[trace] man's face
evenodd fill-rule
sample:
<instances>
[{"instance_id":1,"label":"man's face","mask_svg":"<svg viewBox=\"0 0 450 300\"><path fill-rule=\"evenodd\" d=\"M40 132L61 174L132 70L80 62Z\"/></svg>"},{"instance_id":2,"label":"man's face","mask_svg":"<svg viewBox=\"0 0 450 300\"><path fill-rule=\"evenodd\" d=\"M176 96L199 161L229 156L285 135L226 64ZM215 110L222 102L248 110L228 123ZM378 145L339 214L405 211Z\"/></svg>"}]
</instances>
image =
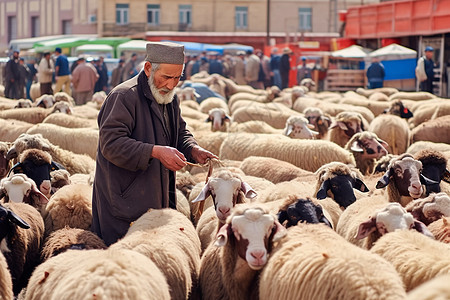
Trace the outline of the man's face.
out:
<instances>
[{"instance_id":1,"label":"man's face","mask_svg":"<svg viewBox=\"0 0 450 300\"><path fill-rule=\"evenodd\" d=\"M425 51L425 55L427 59L432 59L433 55L433 51Z\"/></svg>"},{"instance_id":2,"label":"man's face","mask_svg":"<svg viewBox=\"0 0 450 300\"><path fill-rule=\"evenodd\" d=\"M150 89L153 95L159 104L166 104L171 102L173 98L175 92L175 88L179 82L183 69L183 65L171 64L160 64L159 70L153 71L151 68L151 64L146 62L144 69L148 77L149 75L149 83Z\"/></svg>"},{"instance_id":3,"label":"man's face","mask_svg":"<svg viewBox=\"0 0 450 300\"><path fill-rule=\"evenodd\" d=\"M18 52L15 52L14 51L13 56L16 60L19 56L19 53Z\"/></svg>"}]
</instances>

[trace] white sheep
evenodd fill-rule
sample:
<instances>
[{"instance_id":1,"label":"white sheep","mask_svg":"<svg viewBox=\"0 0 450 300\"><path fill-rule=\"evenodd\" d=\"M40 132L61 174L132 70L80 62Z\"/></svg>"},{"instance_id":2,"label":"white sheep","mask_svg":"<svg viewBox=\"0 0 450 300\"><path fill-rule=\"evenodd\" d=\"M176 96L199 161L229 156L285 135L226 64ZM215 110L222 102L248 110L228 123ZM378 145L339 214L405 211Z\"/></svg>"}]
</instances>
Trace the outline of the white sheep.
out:
<instances>
[{"instance_id":1,"label":"white sheep","mask_svg":"<svg viewBox=\"0 0 450 300\"><path fill-rule=\"evenodd\" d=\"M259 278L259 296L260 300L277 299L315 299L319 300L334 299L405 299L406 294L400 278L393 267L387 262L378 256L350 244L328 227L322 224L305 224L301 223L288 229L288 233L275 248L271 257Z\"/></svg>"},{"instance_id":2,"label":"white sheep","mask_svg":"<svg viewBox=\"0 0 450 300\"><path fill-rule=\"evenodd\" d=\"M9 300L14 298L13 292L12 281L10 272L8 268L7 261L1 251L0 254L0 299L2 299Z\"/></svg>"},{"instance_id":3,"label":"white sheep","mask_svg":"<svg viewBox=\"0 0 450 300\"><path fill-rule=\"evenodd\" d=\"M36 83L32 83L31 87L30 88L30 98L33 100L31 101L36 101L36 100L41 94L40 87L40 83L38 82Z\"/></svg>"},{"instance_id":4,"label":"white sheep","mask_svg":"<svg viewBox=\"0 0 450 300\"><path fill-rule=\"evenodd\" d=\"M436 276L436 277L420 285L409 292L407 299L410 300L427 300L446 299L450 299L450 285L448 284L450 281L450 275L446 274L444 275Z\"/></svg>"},{"instance_id":5,"label":"white sheep","mask_svg":"<svg viewBox=\"0 0 450 300\"><path fill-rule=\"evenodd\" d=\"M349 111L345 111L338 114L333 121L329 128L329 140L335 143L344 148L345 146L354 134L363 131L367 128L362 116L358 113Z\"/></svg>"},{"instance_id":6,"label":"white sheep","mask_svg":"<svg viewBox=\"0 0 450 300\"><path fill-rule=\"evenodd\" d=\"M46 195L41 192L34 181L35 180L30 179L27 175L22 173L14 174L4 178L0 180L0 199L5 198L4 202L25 203L29 204L37 209L41 211L42 206L46 204L49 201Z\"/></svg>"},{"instance_id":7,"label":"white sheep","mask_svg":"<svg viewBox=\"0 0 450 300\"><path fill-rule=\"evenodd\" d=\"M4 119L0 118L0 140L4 142L14 142L22 133L26 133L26 131L34 125L34 124L22 121L11 119Z\"/></svg>"},{"instance_id":8,"label":"white sheep","mask_svg":"<svg viewBox=\"0 0 450 300\"><path fill-rule=\"evenodd\" d=\"M42 95L36 99L35 104L35 106L45 108L49 108L51 107L56 103L54 95L48 94L44 94Z\"/></svg>"},{"instance_id":9,"label":"white sheep","mask_svg":"<svg viewBox=\"0 0 450 300\"><path fill-rule=\"evenodd\" d=\"M107 95L104 91L101 91L94 93L92 97L91 103L98 109L100 109L103 103L106 99Z\"/></svg>"},{"instance_id":10,"label":"white sheep","mask_svg":"<svg viewBox=\"0 0 450 300\"><path fill-rule=\"evenodd\" d=\"M226 132L227 130L227 123L229 124L231 119L223 108L213 108L208 112L209 118L205 121L211 122L211 131L216 132L214 131L219 131Z\"/></svg>"},{"instance_id":11,"label":"white sheep","mask_svg":"<svg viewBox=\"0 0 450 300\"><path fill-rule=\"evenodd\" d=\"M326 139L329 128L331 124L331 120L332 120L331 116L324 114L321 109L314 107L307 107L303 112L303 113L305 117L309 122L311 124L314 126L314 130L318 132L317 139Z\"/></svg>"},{"instance_id":12,"label":"white sheep","mask_svg":"<svg viewBox=\"0 0 450 300\"><path fill-rule=\"evenodd\" d=\"M226 114L229 114L229 108L227 104L223 99L215 97L209 97L201 102L199 106L199 110L203 113L209 113L211 109L216 108L222 108Z\"/></svg>"},{"instance_id":13,"label":"white sheep","mask_svg":"<svg viewBox=\"0 0 450 300\"><path fill-rule=\"evenodd\" d=\"M375 116L377 116L381 114L387 109L390 107L390 102L384 101L380 101L368 100L368 99L364 97L360 98L353 97L349 96L351 97L346 97L341 99L340 103L345 104L353 105L356 106L360 106L368 108L374 115Z\"/></svg>"},{"instance_id":14,"label":"white sheep","mask_svg":"<svg viewBox=\"0 0 450 300\"><path fill-rule=\"evenodd\" d=\"M86 155L72 153L72 151L66 150L56 145L54 145L47 139L42 136L42 134L30 134L26 133L20 135L14 142L8 153L8 158L11 159L16 157L25 150L31 148L37 148L49 152L52 157L53 161L57 162L64 166L71 175L78 173L91 174L95 168L95 161L90 157Z\"/></svg>"},{"instance_id":15,"label":"white sheep","mask_svg":"<svg viewBox=\"0 0 450 300\"><path fill-rule=\"evenodd\" d=\"M265 107L254 107L253 109L249 109L246 107L241 107L233 112L232 116L233 118L233 122L241 123L253 120L258 120L263 121L273 127L277 129L284 129L287 119L293 115L300 115L300 113L293 111L289 112L285 111L279 111L268 109Z\"/></svg>"},{"instance_id":16,"label":"white sheep","mask_svg":"<svg viewBox=\"0 0 450 300\"><path fill-rule=\"evenodd\" d=\"M398 89L391 87L383 87L381 88L371 89L357 88L355 92L366 97L370 97L373 94L378 93L382 93L388 96L399 92Z\"/></svg>"},{"instance_id":17,"label":"white sheep","mask_svg":"<svg viewBox=\"0 0 450 300\"><path fill-rule=\"evenodd\" d=\"M63 127L72 128L94 128L98 129L98 125L96 120L83 118L71 115L63 114L51 114L45 118L42 122L43 123L48 123L58 125Z\"/></svg>"},{"instance_id":18,"label":"white sheep","mask_svg":"<svg viewBox=\"0 0 450 300\"><path fill-rule=\"evenodd\" d=\"M446 143L437 143L426 141L418 141L411 144L405 152L414 155L420 151L426 149L432 149L441 152L450 152L450 145Z\"/></svg>"},{"instance_id":19,"label":"white sheep","mask_svg":"<svg viewBox=\"0 0 450 300\"><path fill-rule=\"evenodd\" d=\"M227 138L228 134L224 132L213 132L207 131L209 132L196 132L193 134L198 144L203 148L215 154L219 154L220 148L224 140Z\"/></svg>"},{"instance_id":20,"label":"white sheep","mask_svg":"<svg viewBox=\"0 0 450 300\"><path fill-rule=\"evenodd\" d=\"M52 299L121 299L125 300L142 299L170 300L169 288L163 274L151 260L137 252L124 249L108 249L106 250L70 250L49 259L37 267L30 279L25 296L25 300Z\"/></svg>"},{"instance_id":21,"label":"white sheep","mask_svg":"<svg viewBox=\"0 0 450 300\"><path fill-rule=\"evenodd\" d=\"M223 142L221 147L219 156L221 159L242 160L250 156L259 156L270 157L285 161L305 170L314 172L324 164L334 161L339 161L348 164L355 164L354 158L350 152L329 141L319 140L310 140L290 139L282 135L264 134L245 134L229 134Z\"/></svg>"},{"instance_id":22,"label":"white sheep","mask_svg":"<svg viewBox=\"0 0 450 300\"><path fill-rule=\"evenodd\" d=\"M22 121L34 124L40 123L49 115L53 113L57 113L57 112L61 113L72 114L70 105L66 102L59 102L49 108L34 107L28 108L19 109L15 109L0 111L0 118L7 119L13 119Z\"/></svg>"},{"instance_id":23,"label":"white sheep","mask_svg":"<svg viewBox=\"0 0 450 300\"><path fill-rule=\"evenodd\" d=\"M89 103L87 103L83 105L77 105L72 108L72 115L83 118L97 120L99 111L99 109L88 102Z\"/></svg>"},{"instance_id":24,"label":"white sheep","mask_svg":"<svg viewBox=\"0 0 450 300\"><path fill-rule=\"evenodd\" d=\"M29 99L19 99L17 102L16 106L13 108L29 108L33 106L33 104L31 100Z\"/></svg>"},{"instance_id":25,"label":"white sheep","mask_svg":"<svg viewBox=\"0 0 450 300\"><path fill-rule=\"evenodd\" d=\"M442 218L428 225L428 228L433 235L437 241L439 241L443 243L450 244L450 217L442 217Z\"/></svg>"},{"instance_id":26,"label":"white sheep","mask_svg":"<svg viewBox=\"0 0 450 300\"><path fill-rule=\"evenodd\" d=\"M193 100L191 101L197 101L195 100L201 96L196 92L195 88L191 87L186 87L182 88L182 89L177 87L176 93L178 98L180 102Z\"/></svg>"},{"instance_id":27,"label":"white sheep","mask_svg":"<svg viewBox=\"0 0 450 300\"><path fill-rule=\"evenodd\" d=\"M399 117L394 115L382 114L384 115L380 115L373 120L369 126L368 131L374 132L379 138L385 141L388 145L387 151L395 155L399 155L405 152L409 146L410 136L410 132L409 127L405 119Z\"/></svg>"},{"instance_id":28,"label":"white sheep","mask_svg":"<svg viewBox=\"0 0 450 300\"><path fill-rule=\"evenodd\" d=\"M439 117L444 116L450 114L450 103L448 103L444 100L442 100L437 103L433 101L433 103L425 103L422 105L418 106L414 112L414 116L410 120L409 122L412 127L416 127L424 122L435 119Z\"/></svg>"},{"instance_id":29,"label":"white sheep","mask_svg":"<svg viewBox=\"0 0 450 300\"><path fill-rule=\"evenodd\" d=\"M153 210L151 209L133 222L124 238L109 247L112 249L129 249L140 253L150 258L162 272L166 277L172 299L188 299L192 286L197 283L198 270L200 262L200 242L195 229L189 219L179 212L172 209L163 209Z\"/></svg>"},{"instance_id":30,"label":"white sheep","mask_svg":"<svg viewBox=\"0 0 450 300\"><path fill-rule=\"evenodd\" d=\"M276 129L271 126L270 125L263 121L253 120L254 121L249 121L241 123L237 123L235 122L230 124L228 128L228 132L238 132L257 133L278 134L282 134L282 129Z\"/></svg>"},{"instance_id":31,"label":"white sheep","mask_svg":"<svg viewBox=\"0 0 450 300\"><path fill-rule=\"evenodd\" d=\"M32 271L39 262L40 253L39 252L43 242L44 223L40 214L34 207L24 203L5 203L0 206L1 224L2 232L0 236L0 245L1 251L5 257L10 271L13 283L13 290L15 294L19 293L21 289L25 287Z\"/></svg>"},{"instance_id":32,"label":"white sheep","mask_svg":"<svg viewBox=\"0 0 450 300\"><path fill-rule=\"evenodd\" d=\"M436 98L436 96L431 93L427 92L396 92L398 93L391 94L389 97L389 101L392 101L398 99L407 99L416 101L425 100Z\"/></svg>"},{"instance_id":33,"label":"white sheep","mask_svg":"<svg viewBox=\"0 0 450 300\"><path fill-rule=\"evenodd\" d=\"M419 141L429 141L437 143L445 143L450 144L450 115L446 115L448 116L443 116L423 123L416 127L411 131L411 143Z\"/></svg>"},{"instance_id":34,"label":"white sheep","mask_svg":"<svg viewBox=\"0 0 450 300\"><path fill-rule=\"evenodd\" d=\"M251 295L257 295L257 286L256 281L259 271L266 265L272 245L285 235L286 229L278 222L276 217L268 212L261 204L242 204L235 207L231 215L227 218L227 222L218 232L215 244L210 244L202 257L199 280L203 299L252 299Z\"/></svg>"},{"instance_id":35,"label":"white sheep","mask_svg":"<svg viewBox=\"0 0 450 300\"><path fill-rule=\"evenodd\" d=\"M450 273L450 249L448 245L437 241L418 232L410 230L402 230L389 233L380 238L371 249L371 252L379 255L393 265L403 280L406 290L409 291L423 283L439 275Z\"/></svg>"},{"instance_id":36,"label":"white sheep","mask_svg":"<svg viewBox=\"0 0 450 300\"><path fill-rule=\"evenodd\" d=\"M291 138L296 139L314 139L318 132L311 130L315 127L311 123L310 125L308 120L301 116L291 116L286 120L286 124L283 130L283 134Z\"/></svg>"}]
</instances>

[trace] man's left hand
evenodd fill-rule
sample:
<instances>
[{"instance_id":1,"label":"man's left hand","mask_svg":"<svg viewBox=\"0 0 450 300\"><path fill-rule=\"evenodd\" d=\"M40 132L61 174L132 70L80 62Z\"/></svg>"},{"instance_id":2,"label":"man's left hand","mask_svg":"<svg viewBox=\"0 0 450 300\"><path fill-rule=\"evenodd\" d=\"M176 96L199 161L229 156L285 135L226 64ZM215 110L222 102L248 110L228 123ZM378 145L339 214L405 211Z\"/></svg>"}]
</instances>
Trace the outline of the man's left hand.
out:
<instances>
[{"instance_id":1,"label":"man's left hand","mask_svg":"<svg viewBox=\"0 0 450 300\"><path fill-rule=\"evenodd\" d=\"M218 159L218 157L212 153L208 151L197 145L192 148L191 155L192 157L197 163L204 164L208 158L211 159L213 158Z\"/></svg>"}]
</instances>

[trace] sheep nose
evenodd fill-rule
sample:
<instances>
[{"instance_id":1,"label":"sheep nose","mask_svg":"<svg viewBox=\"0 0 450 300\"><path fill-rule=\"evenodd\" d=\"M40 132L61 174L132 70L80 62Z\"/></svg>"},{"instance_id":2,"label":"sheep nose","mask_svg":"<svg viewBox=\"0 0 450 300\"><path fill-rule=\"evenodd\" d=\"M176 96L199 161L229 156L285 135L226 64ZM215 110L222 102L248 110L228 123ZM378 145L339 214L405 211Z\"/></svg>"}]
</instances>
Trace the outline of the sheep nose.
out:
<instances>
[{"instance_id":1,"label":"sheep nose","mask_svg":"<svg viewBox=\"0 0 450 300\"><path fill-rule=\"evenodd\" d=\"M224 215L228 213L229 213L230 209L229 207L219 207L219 211Z\"/></svg>"},{"instance_id":2,"label":"sheep nose","mask_svg":"<svg viewBox=\"0 0 450 300\"><path fill-rule=\"evenodd\" d=\"M41 192L48 192L50 190L51 186L50 180L45 180L41 183L40 188Z\"/></svg>"},{"instance_id":3,"label":"sheep nose","mask_svg":"<svg viewBox=\"0 0 450 300\"><path fill-rule=\"evenodd\" d=\"M254 258L258 260L262 259L265 254L265 251L261 250L255 250L251 252L250 255Z\"/></svg>"},{"instance_id":4,"label":"sheep nose","mask_svg":"<svg viewBox=\"0 0 450 300\"><path fill-rule=\"evenodd\" d=\"M414 189L418 190L422 187L421 186L420 182L413 182L415 183L411 183L411 185Z\"/></svg>"}]
</instances>

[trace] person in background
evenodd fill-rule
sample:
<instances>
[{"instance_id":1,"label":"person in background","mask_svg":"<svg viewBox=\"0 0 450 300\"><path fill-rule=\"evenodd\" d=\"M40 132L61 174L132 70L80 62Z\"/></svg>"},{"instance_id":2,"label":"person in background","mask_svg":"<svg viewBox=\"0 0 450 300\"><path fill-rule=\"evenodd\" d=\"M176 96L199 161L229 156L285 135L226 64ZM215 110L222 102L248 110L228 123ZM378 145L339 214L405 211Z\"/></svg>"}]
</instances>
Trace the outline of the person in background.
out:
<instances>
[{"instance_id":1,"label":"person in background","mask_svg":"<svg viewBox=\"0 0 450 300\"><path fill-rule=\"evenodd\" d=\"M279 70L280 68L281 82L281 89L285 89L285 88L289 87L289 83L290 65L290 55L293 53L291 49L287 47L286 46L283 50L283 54L280 59L280 65Z\"/></svg>"},{"instance_id":2,"label":"person in background","mask_svg":"<svg viewBox=\"0 0 450 300\"><path fill-rule=\"evenodd\" d=\"M217 158L217 156L199 146L187 128L181 115L179 101L175 93L175 88L178 84L184 67L184 45L166 42L149 42L146 47L147 53L143 69L138 75L116 87L107 97L98 115L99 139L92 202L92 230L109 245L124 236L132 222L150 209L176 208L176 172L191 162L205 163L207 159Z\"/></svg>"},{"instance_id":3,"label":"person in background","mask_svg":"<svg viewBox=\"0 0 450 300\"><path fill-rule=\"evenodd\" d=\"M311 68L308 67L306 63L306 57L303 56L301 59L302 63L297 66L297 85L300 85L301 81L305 78L312 78L312 72Z\"/></svg>"},{"instance_id":4,"label":"person in background","mask_svg":"<svg viewBox=\"0 0 450 300\"><path fill-rule=\"evenodd\" d=\"M223 75L223 65L222 61L219 57L218 53L214 52L211 52L210 54L209 65L209 69L208 73L211 74L216 74Z\"/></svg>"},{"instance_id":5,"label":"person in background","mask_svg":"<svg viewBox=\"0 0 450 300\"><path fill-rule=\"evenodd\" d=\"M77 57L77 60L73 62L71 67L70 70L70 71L72 75L75 69L82 61L83 60L79 57L78 59Z\"/></svg>"},{"instance_id":6,"label":"person in background","mask_svg":"<svg viewBox=\"0 0 450 300\"><path fill-rule=\"evenodd\" d=\"M265 55L264 54L261 49L257 49L255 52L257 56L258 56L260 60L260 64L259 81L262 82L264 88L270 87L272 85L271 80L271 79L270 58Z\"/></svg>"},{"instance_id":7,"label":"person in background","mask_svg":"<svg viewBox=\"0 0 450 300\"><path fill-rule=\"evenodd\" d=\"M279 68L280 66L280 55L278 55L278 48L273 48L271 52L270 64L271 74L272 85L278 86L281 90L281 77Z\"/></svg>"},{"instance_id":8,"label":"person in background","mask_svg":"<svg viewBox=\"0 0 450 300\"><path fill-rule=\"evenodd\" d=\"M237 54L237 58L236 56L233 70L234 68L233 80L239 85L244 85L246 84L245 75L245 52L243 51L238 51Z\"/></svg>"},{"instance_id":9,"label":"person in background","mask_svg":"<svg viewBox=\"0 0 450 300\"><path fill-rule=\"evenodd\" d=\"M368 69L366 73L368 81L368 85L369 89L372 89L379 88L383 87L383 84L385 76L385 69L382 63L380 63L378 58L374 57L373 56L372 61L372 62Z\"/></svg>"},{"instance_id":10,"label":"person in background","mask_svg":"<svg viewBox=\"0 0 450 300\"><path fill-rule=\"evenodd\" d=\"M95 67L90 63L86 63L84 57L80 57L81 63L77 66L72 75L72 82L74 89L74 93L73 97L77 105L82 105L90 101L91 101L94 91L95 84L98 80L99 76Z\"/></svg>"},{"instance_id":11,"label":"person in background","mask_svg":"<svg viewBox=\"0 0 450 300\"><path fill-rule=\"evenodd\" d=\"M4 69L5 75L5 97L11 99L20 99L18 83L20 79L19 62L19 51L15 50L5 66L5 71Z\"/></svg>"},{"instance_id":12,"label":"person in background","mask_svg":"<svg viewBox=\"0 0 450 300\"><path fill-rule=\"evenodd\" d=\"M30 92L31 86L33 82L36 82L37 78L36 74L37 74L38 71L36 67L35 59L33 58L31 58L27 64L27 65L29 72L26 83L26 97L31 100Z\"/></svg>"},{"instance_id":13,"label":"person in background","mask_svg":"<svg viewBox=\"0 0 450 300\"><path fill-rule=\"evenodd\" d=\"M425 49L425 55L419 58L417 66L415 72L418 80L420 84L420 90L428 92L433 93L434 69L433 54L434 48L428 45Z\"/></svg>"},{"instance_id":14,"label":"person in background","mask_svg":"<svg viewBox=\"0 0 450 300\"><path fill-rule=\"evenodd\" d=\"M248 49L246 52L245 75L245 77L247 84L256 89L263 89L263 83L258 81L260 68L260 61L259 57L254 54L253 50Z\"/></svg>"},{"instance_id":15,"label":"person in background","mask_svg":"<svg viewBox=\"0 0 450 300\"><path fill-rule=\"evenodd\" d=\"M94 92L104 91L106 92L107 91L108 79L107 68L105 62L104 64L104 59L101 55L98 59L94 60L94 65L96 69L99 76L99 77L96 83L95 82Z\"/></svg>"},{"instance_id":16,"label":"person in background","mask_svg":"<svg viewBox=\"0 0 450 300\"><path fill-rule=\"evenodd\" d=\"M208 59L205 54L205 56L201 56L200 61L199 72L206 71L204 72L209 72L209 63Z\"/></svg>"},{"instance_id":17,"label":"person in background","mask_svg":"<svg viewBox=\"0 0 450 300\"><path fill-rule=\"evenodd\" d=\"M46 94L53 95L52 83L54 71L54 66L53 61L50 56L50 52L44 52L43 57L40 62L38 68L38 80L40 84L40 88L41 94L42 95Z\"/></svg>"},{"instance_id":18,"label":"person in background","mask_svg":"<svg viewBox=\"0 0 450 300\"><path fill-rule=\"evenodd\" d=\"M138 57L136 53L132 53L131 57L126 63L124 67L122 81L125 81L137 75L138 71L136 70L137 64L136 62Z\"/></svg>"},{"instance_id":19,"label":"person in background","mask_svg":"<svg viewBox=\"0 0 450 300\"><path fill-rule=\"evenodd\" d=\"M29 78L30 71L25 63L25 61L23 57L19 58L19 73L20 75L18 83L18 92L19 92L18 96L21 98L25 98L25 89L28 76Z\"/></svg>"},{"instance_id":20,"label":"person in background","mask_svg":"<svg viewBox=\"0 0 450 300\"><path fill-rule=\"evenodd\" d=\"M67 58L65 55L61 54L62 52L61 48L57 47L54 53L56 57L55 64L55 76L56 81L55 88L55 92L60 92L62 88L64 90L63 91L69 95L71 95L71 90L70 83L71 85L70 74L69 63Z\"/></svg>"},{"instance_id":21,"label":"person in background","mask_svg":"<svg viewBox=\"0 0 450 300\"><path fill-rule=\"evenodd\" d=\"M123 59L120 59L117 66L113 69L111 77L111 87L113 88L122 83L123 72L124 64L125 63Z\"/></svg>"}]
</instances>

